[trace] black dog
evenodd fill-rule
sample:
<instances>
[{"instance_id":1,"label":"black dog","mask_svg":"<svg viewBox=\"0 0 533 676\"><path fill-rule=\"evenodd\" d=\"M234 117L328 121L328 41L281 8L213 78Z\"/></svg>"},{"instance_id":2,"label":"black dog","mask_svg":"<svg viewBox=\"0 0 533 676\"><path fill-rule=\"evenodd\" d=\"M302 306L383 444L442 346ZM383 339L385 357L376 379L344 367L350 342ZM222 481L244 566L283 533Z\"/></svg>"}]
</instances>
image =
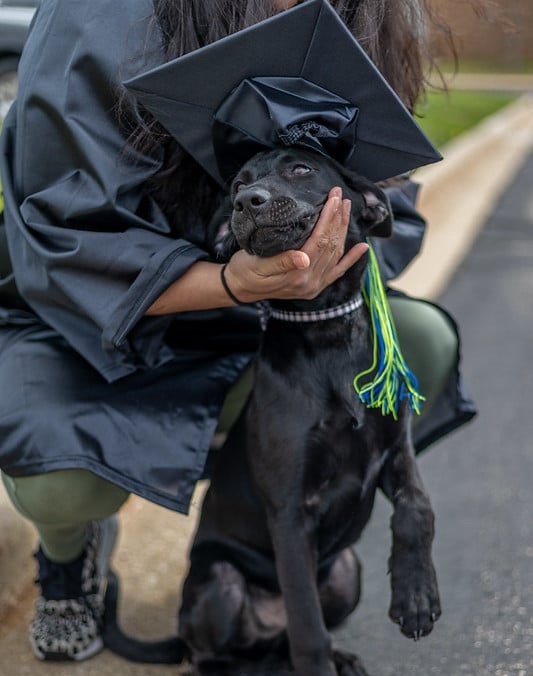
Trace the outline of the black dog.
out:
<instances>
[{"instance_id":1,"label":"black dog","mask_svg":"<svg viewBox=\"0 0 533 676\"><path fill-rule=\"evenodd\" d=\"M404 403L397 421L363 405L354 394L352 378L372 363L372 336L367 308L361 307L352 313L325 321L291 323L270 318L255 366L254 388L247 406L218 455L190 556L191 568L184 584L178 631L188 646L198 674L279 673L272 664L288 655L296 676L361 676L366 673L356 657L332 651L328 629L337 626L353 611L359 599L360 568L351 545L357 541L370 516L377 487L393 502L391 572L392 599L390 615L405 635L416 639L429 633L440 613L437 583L431 556L434 516L415 464L410 432L410 412ZM244 166L233 182L229 253L238 246L261 257L300 247L312 231L331 186L340 185L353 204L346 248L370 235L390 236L391 216L386 195L373 184L338 167L335 163L314 153L290 149L259 154ZM361 261L312 301L271 301L272 308L306 312L336 307L359 295L366 262Z\"/></svg>"},{"instance_id":2,"label":"black dog","mask_svg":"<svg viewBox=\"0 0 533 676\"><path fill-rule=\"evenodd\" d=\"M404 401L397 420L362 405L353 390L353 377L372 363L372 333L367 309L363 304L347 314L323 321L292 323L271 318L265 331L255 367L254 388L247 406L218 452L190 555L190 570L184 584L179 621L180 640L143 646L124 637L115 623L116 580L112 577L107 644L115 651L134 660L167 661L189 658L197 675L282 675L292 665L296 676L364 676L366 672L356 656L333 651L328 630L337 626L357 607L360 591L360 567L353 548L371 514L376 490L379 486L394 505L390 565L392 596L390 615L406 636L416 639L429 633L440 613L437 583L431 556L434 516L416 467L410 433L410 413ZM324 157L303 150L289 149L261 153L245 164L233 182L230 230L222 246L228 256L240 247L261 257L300 247L312 231L331 187L338 185L353 203L346 248L369 236L390 236L391 216L387 197L375 184L350 173ZM367 261L362 259L313 301L271 301L272 309L309 312L336 307L358 297Z\"/></svg>"}]
</instances>

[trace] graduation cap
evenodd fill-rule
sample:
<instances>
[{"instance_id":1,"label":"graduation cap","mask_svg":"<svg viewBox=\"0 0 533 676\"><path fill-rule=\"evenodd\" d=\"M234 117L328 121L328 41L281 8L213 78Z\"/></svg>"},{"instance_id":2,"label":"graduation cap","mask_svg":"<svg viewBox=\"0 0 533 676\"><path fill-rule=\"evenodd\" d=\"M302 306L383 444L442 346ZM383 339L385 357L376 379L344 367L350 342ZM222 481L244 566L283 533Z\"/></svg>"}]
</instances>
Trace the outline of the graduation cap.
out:
<instances>
[{"instance_id":1,"label":"graduation cap","mask_svg":"<svg viewBox=\"0 0 533 676\"><path fill-rule=\"evenodd\" d=\"M290 145L301 145L329 156L373 181L381 180L439 160L441 156L425 136L401 101L359 45L327 0L308 0L303 3L222 39L155 68L123 83L215 180L225 186L245 161L260 150Z\"/></svg>"}]
</instances>

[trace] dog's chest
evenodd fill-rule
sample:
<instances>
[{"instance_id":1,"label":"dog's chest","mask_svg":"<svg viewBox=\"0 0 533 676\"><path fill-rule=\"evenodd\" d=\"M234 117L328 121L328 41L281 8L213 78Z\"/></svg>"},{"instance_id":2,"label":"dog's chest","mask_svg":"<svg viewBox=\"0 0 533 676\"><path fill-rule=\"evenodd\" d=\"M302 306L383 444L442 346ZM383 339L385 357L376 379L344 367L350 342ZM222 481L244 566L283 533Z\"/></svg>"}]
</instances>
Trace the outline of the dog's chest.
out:
<instances>
[{"instance_id":1,"label":"dog's chest","mask_svg":"<svg viewBox=\"0 0 533 676\"><path fill-rule=\"evenodd\" d=\"M357 425L346 414L338 413L318 422L308 435L305 454L304 490L302 497L304 509L315 524L319 550L325 555L342 549L358 540L371 516L376 492L383 468L389 456L389 447L385 435L381 435L383 418L378 411L359 413L361 422Z\"/></svg>"},{"instance_id":2,"label":"dog's chest","mask_svg":"<svg viewBox=\"0 0 533 676\"><path fill-rule=\"evenodd\" d=\"M336 494L348 491L352 500L362 497L378 474L385 448L381 436L377 433L372 417L358 401L350 403L350 407L339 397L325 413L308 430L305 441L305 491L308 499L333 500Z\"/></svg>"},{"instance_id":3,"label":"dog's chest","mask_svg":"<svg viewBox=\"0 0 533 676\"><path fill-rule=\"evenodd\" d=\"M253 428L252 455L254 465L282 467L291 478L292 488L287 484L287 490L295 491L294 484L299 485L306 512L317 520L320 530L325 532L336 523L335 533L339 523L345 524L351 541L355 540L369 518L380 473L387 450L393 443L397 427L375 410L369 410L359 399L354 389L353 380L358 373L368 368L372 360L371 331L363 316L360 321L326 322L313 330L293 328L279 322L267 328L257 366L252 412L247 424ZM279 475L273 485L268 485L267 492L278 490Z\"/></svg>"},{"instance_id":4,"label":"dog's chest","mask_svg":"<svg viewBox=\"0 0 533 676\"><path fill-rule=\"evenodd\" d=\"M285 464L304 467L303 483L306 503L327 511L329 503L348 495L352 506L359 497L366 499L365 491L371 492L387 441L382 433L384 429L378 416L363 405L356 394L352 383L355 375L372 356L352 347L359 342L352 336L343 346L330 344L315 351L302 344L297 351L290 352L287 341L276 351L273 359L259 360L254 391L254 412L252 419L258 443L269 458L278 454Z\"/></svg>"}]
</instances>

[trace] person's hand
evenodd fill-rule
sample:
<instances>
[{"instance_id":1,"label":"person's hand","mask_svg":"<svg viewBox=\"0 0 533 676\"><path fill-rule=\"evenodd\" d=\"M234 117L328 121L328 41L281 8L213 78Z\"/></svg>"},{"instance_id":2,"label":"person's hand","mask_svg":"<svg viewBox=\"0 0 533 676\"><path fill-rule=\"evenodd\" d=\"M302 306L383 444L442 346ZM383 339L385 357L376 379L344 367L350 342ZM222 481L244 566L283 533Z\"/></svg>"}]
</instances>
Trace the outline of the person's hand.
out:
<instances>
[{"instance_id":1,"label":"person's hand","mask_svg":"<svg viewBox=\"0 0 533 676\"><path fill-rule=\"evenodd\" d=\"M233 255L225 269L226 281L235 297L244 303L250 303L265 299L313 299L328 286L343 275L368 249L367 243L359 243L344 254L344 246L350 217L351 201L343 198L341 188L335 187L330 192L313 232L300 250L289 250L275 256L264 258L251 255L242 250Z\"/></svg>"}]
</instances>

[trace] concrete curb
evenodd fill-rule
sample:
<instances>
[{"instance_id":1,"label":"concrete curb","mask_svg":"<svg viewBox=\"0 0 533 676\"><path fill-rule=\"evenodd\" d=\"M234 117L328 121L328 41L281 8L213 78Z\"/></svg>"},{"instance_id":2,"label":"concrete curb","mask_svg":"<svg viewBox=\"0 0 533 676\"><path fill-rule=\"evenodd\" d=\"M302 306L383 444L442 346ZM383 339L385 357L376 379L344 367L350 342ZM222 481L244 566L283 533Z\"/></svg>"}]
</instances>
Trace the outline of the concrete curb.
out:
<instances>
[{"instance_id":1,"label":"concrete curb","mask_svg":"<svg viewBox=\"0 0 533 676\"><path fill-rule=\"evenodd\" d=\"M533 146L533 100L525 96L491 117L444 149L445 161L417 172L416 178L423 185L420 208L430 224L422 253L396 285L414 295L434 298L440 293L469 249L490 210ZM194 528L204 486L200 485L195 496L190 517L186 518L135 497L131 498L121 515L122 533L114 562L122 580L124 604L121 608L121 620L128 631L147 638L169 634L174 628L180 581L186 569L186 554L190 537ZM0 617L5 617L6 638L2 640L7 652L21 660L27 624L30 614L31 582L35 569L30 555L36 541L32 528L14 511L0 486ZM80 675L92 673L105 674L129 673L129 676L168 673L166 669L124 664L106 653L104 657L77 666L76 671ZM26 596L14 613L8 613L26 591ZM29 655L32 673L41 671ZM56 674L72 673L58 668Z\"/></svg>"},{"instance_id":2,"label":"concrete curb","mask_svg":"<svg viewBox=\"0 0 533 676\"><path fill-rule=\"evenodd\" d=\"M533 73L459 73L453 74L443 74L449 89L475 90L508 92L529 92L533 91ZM441 84L436 80L436 85Z\"/></svg>"},{"instance_id":3,"label":"concrete curb","mask_svg":"<svg viewBox=\"0 0 533 676\"><path fill-rule=\"evenodd\" d=\"M34 573L33 560L31 555L34 550L36 542L36 537L32 526L15 512L7 496L2 482L0 482L0 622L3 615L13 607L33 579Z\"/></svg>"},{"instance_id":4,"label":"concrete curb","mask_svg":"<svg viewBox=\"0 0 533 676\"><path fill-rule=\"evenodd\" d=\"M404 274L395 281L394 286L413 295L434 299L441 293L459 264L467 254L480 229L499 198L533 148L533 96L525 95L486 119L475 128L449 143L442 151L445 159L440 163L418 170L413 177L421 184L419 208L429 224L421 253Z\"/></svg>"}]
</instances>

